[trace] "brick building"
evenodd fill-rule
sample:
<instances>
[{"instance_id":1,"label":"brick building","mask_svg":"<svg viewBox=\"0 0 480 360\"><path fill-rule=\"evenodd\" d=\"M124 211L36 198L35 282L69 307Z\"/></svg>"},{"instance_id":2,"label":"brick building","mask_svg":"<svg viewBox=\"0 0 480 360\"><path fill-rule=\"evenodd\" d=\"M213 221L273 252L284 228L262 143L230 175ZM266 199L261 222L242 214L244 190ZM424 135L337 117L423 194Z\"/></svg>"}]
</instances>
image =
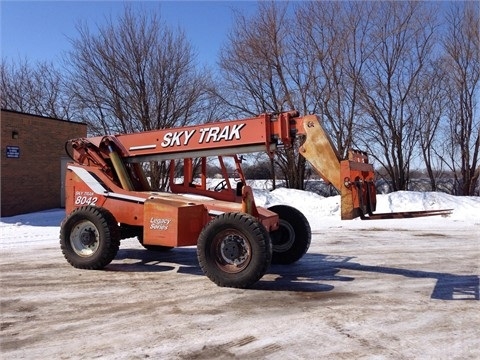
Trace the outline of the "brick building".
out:
<instances>
[{"instance_id":1,"label":"brick building","mask_svg":"<svg viewBox=\"0 0 480 360\"><path fill-rule=\"evenodd\" d=\"M1 216L9 216L42 210L61 207L64 205L64 196L63 189L65 165L69 159L65 152L64 145L69 138L85 137L87 133L87 127L85 123L72 122L1 109L1 128Z\"/></svg>"}]
</instances>

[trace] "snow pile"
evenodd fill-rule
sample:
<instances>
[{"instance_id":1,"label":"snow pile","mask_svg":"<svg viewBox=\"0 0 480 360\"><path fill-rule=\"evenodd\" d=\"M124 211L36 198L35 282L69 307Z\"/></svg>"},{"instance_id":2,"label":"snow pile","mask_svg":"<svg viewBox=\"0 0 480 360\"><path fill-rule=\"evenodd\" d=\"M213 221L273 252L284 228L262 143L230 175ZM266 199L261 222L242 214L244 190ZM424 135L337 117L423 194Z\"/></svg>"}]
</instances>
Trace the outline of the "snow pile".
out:
<instances>
[{"instance_id":1,"label":"snow pile","mask_svg":"<svg viewBox=\"0 0 480 360\"><path fill-rule=\"evenodd\" d=\"M409 211L452 209L452 213L446 217L438 216L428 218L430 222L442 222L446 220L465 222L471 224L480 225L480 197L463 197L434 192L414 192L400 191L383 195L377 193L377 208L376 213L385 213ZM327 225L332 225L341 222L342 227L354 226L351 221L340 221L340 214L340 196L325 197L309 192L284 188L280 188L273 191L254 189L254 193L257 205L267 207L280 204L286 204L294 207L301 211L307 217L313 230L323 228ZM402 222L408 226L408 224L416 224L420 221L425 221L425 217L416 219L394 220L375 220L369 222L380 223L391 225L391 221L398 223ZM356 219L354 223L362 220Z\"/></svg>"},{"instance_id":2,"label":"snow pile","mask_svg":"<svg viewBox=\"0 0 480 360\"><path fill-rule=\"evenodd\" d=\"M275 205L284 204L289 205L296 208L306 215L311 214L320 217L340 217L340 196L324 197L314 193L300 190L281 188L279 188L273 191L254 189L254 195L257 206L270 207Z\"/></svg>"},{"instance_id":3,"label":"snow pile","mask_svg":"<svg viewBox=\"0 0 480 360\"><path fill-rule=\"evenodd\" d=\"M454 196L445 193L433 192L414 192L401 191L383 195L378 195L378 201L380 208L376 211L387 212L425 210L453 209L452 215L448 217L457 220L466 220L480 221L480 197Z\"/></svg>"}]
</instances>

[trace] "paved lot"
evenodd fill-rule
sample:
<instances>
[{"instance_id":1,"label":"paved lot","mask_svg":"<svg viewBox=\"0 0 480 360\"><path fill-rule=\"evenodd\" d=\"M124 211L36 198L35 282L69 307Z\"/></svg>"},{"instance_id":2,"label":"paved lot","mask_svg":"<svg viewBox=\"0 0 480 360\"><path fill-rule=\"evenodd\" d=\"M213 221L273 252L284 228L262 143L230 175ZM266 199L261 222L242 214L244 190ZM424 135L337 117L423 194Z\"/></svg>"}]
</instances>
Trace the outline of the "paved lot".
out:
<instances>
[{"instance_id":1,"label":"paved lot","mask_svg":"<svg viewBox=\"0 0 480 360\"><path fill-rule=\"evenodd\" d=\"M55 237L50 244L22 242L21 246L6 249L1 255L1 350L4 359L89 359L93 358L122 359L160 358L165 359L374 359L480 359L480 311L479 290L480 224L460 228L444 225L439 229L426 220L424 228L409 229L402 219L397 229L371 223L345 228L336 224L314 232L311 247L307 255L296 264L286 267L274 266L253 289L243 290L218 287L202 275L196 259L195 248L179 248L165 254L147 252L133 239L124 241L115 261L104 271L75 270L63 258Z\"/></svg>"}]
</instances>

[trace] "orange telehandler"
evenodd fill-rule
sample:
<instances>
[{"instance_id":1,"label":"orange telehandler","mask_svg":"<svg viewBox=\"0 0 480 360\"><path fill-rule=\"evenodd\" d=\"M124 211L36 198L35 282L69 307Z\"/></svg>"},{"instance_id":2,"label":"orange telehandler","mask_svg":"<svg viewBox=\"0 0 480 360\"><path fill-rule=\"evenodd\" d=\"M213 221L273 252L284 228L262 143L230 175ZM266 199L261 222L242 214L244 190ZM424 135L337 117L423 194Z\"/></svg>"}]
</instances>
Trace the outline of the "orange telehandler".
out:
<instances>
[{"instance_id":1,"label":"orange telehandler","mask_svg":"<svg viewBox=\"0 0 480 360\"><path fill-rule=\"evenodd\" d=\"M300 259L307 251L310 245L311 233L308 221L300 211L287 205L278 205L267 209L256 206L252 190L246 183L241 167L240 154L265 151L272 157L279 146L290 147L296 137L303 137L303 142L299 150L323 179L333 185L341 193L341 219L360 218L364 219L440 215L446 211L375 214L376 198L373 167L364 152L350 150L348 159L340 160L336 150L316 116L312 115L300 117L296 111L275 114L263 114L255 118L210 123L201 125L136 133L74 139L67 142L66 149L73 161L68 164L66 174L66 217L61 225L60 243L63 254L72 267L86 269L102 269L116 257L122 239L136 236L146 249L164 251L175 247L196 245L198 261L204 273L219 286L244 288L252 285L264 275L271 263L290 264ZM170 161L169 178L171 192L152 192L142 164L152 161ZM212 157L218 159L223 178L213 189L207 186L207 165ZM225 160L228 156L235 163L236 186L231 186ZM181 168L183 176L176 176L175 169Z\"/></svg>"}]
</instances>

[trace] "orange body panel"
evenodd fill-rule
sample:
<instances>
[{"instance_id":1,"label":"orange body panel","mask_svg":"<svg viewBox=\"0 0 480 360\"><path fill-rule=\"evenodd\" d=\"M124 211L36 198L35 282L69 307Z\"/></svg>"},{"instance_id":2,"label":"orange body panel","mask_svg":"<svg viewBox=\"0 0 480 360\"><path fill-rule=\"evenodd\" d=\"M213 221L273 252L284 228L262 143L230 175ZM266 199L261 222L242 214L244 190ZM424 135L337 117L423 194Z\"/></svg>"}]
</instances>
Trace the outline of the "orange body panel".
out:
<instances>
[{"instance_id":1,"label":"orange body panel","mask_svg":"<svg viewBox=\"0 0 480 360\"><path fill-rule=\"evenodd\" d=\"M92 167L77 165L69 165L66 174L65 189L66 187L66 213L68 214L78 207L87 205L103 207L110 211L118 222L136 226L142 226L144 213L143 206L144 201L148 198L149 194L144 192L135 192L125 190L108 181L99 169ZM104 183L100 183L97 179L103 179Z\"/></svg>"},{"instance_id":2,"label":"orange body panel","mask_svg":"<svg viewBox=\"0 0 480 360\"><path fill-rule=\"evenodd\" d=\"M65 209L67 214L71 213L75 208L86 205L90 205L94 206L103 207L106 198L100 194L95 192L74 172L69 169L67 169L65 176Z\"/></svg>"},{"instance_id":3,"label":"orange body panel","mask_svg":"<svg viewBox=\"0 0 480 360\"><path fill-rule=\"evenodd\" d=\"M198 205L185 201L184 202L158 198L146 200L144 207L144 230L143 243L146 245L181 246L195 245L202 229L209 219L207 209L202 205Z\"/></svg>"}]
</instances>

